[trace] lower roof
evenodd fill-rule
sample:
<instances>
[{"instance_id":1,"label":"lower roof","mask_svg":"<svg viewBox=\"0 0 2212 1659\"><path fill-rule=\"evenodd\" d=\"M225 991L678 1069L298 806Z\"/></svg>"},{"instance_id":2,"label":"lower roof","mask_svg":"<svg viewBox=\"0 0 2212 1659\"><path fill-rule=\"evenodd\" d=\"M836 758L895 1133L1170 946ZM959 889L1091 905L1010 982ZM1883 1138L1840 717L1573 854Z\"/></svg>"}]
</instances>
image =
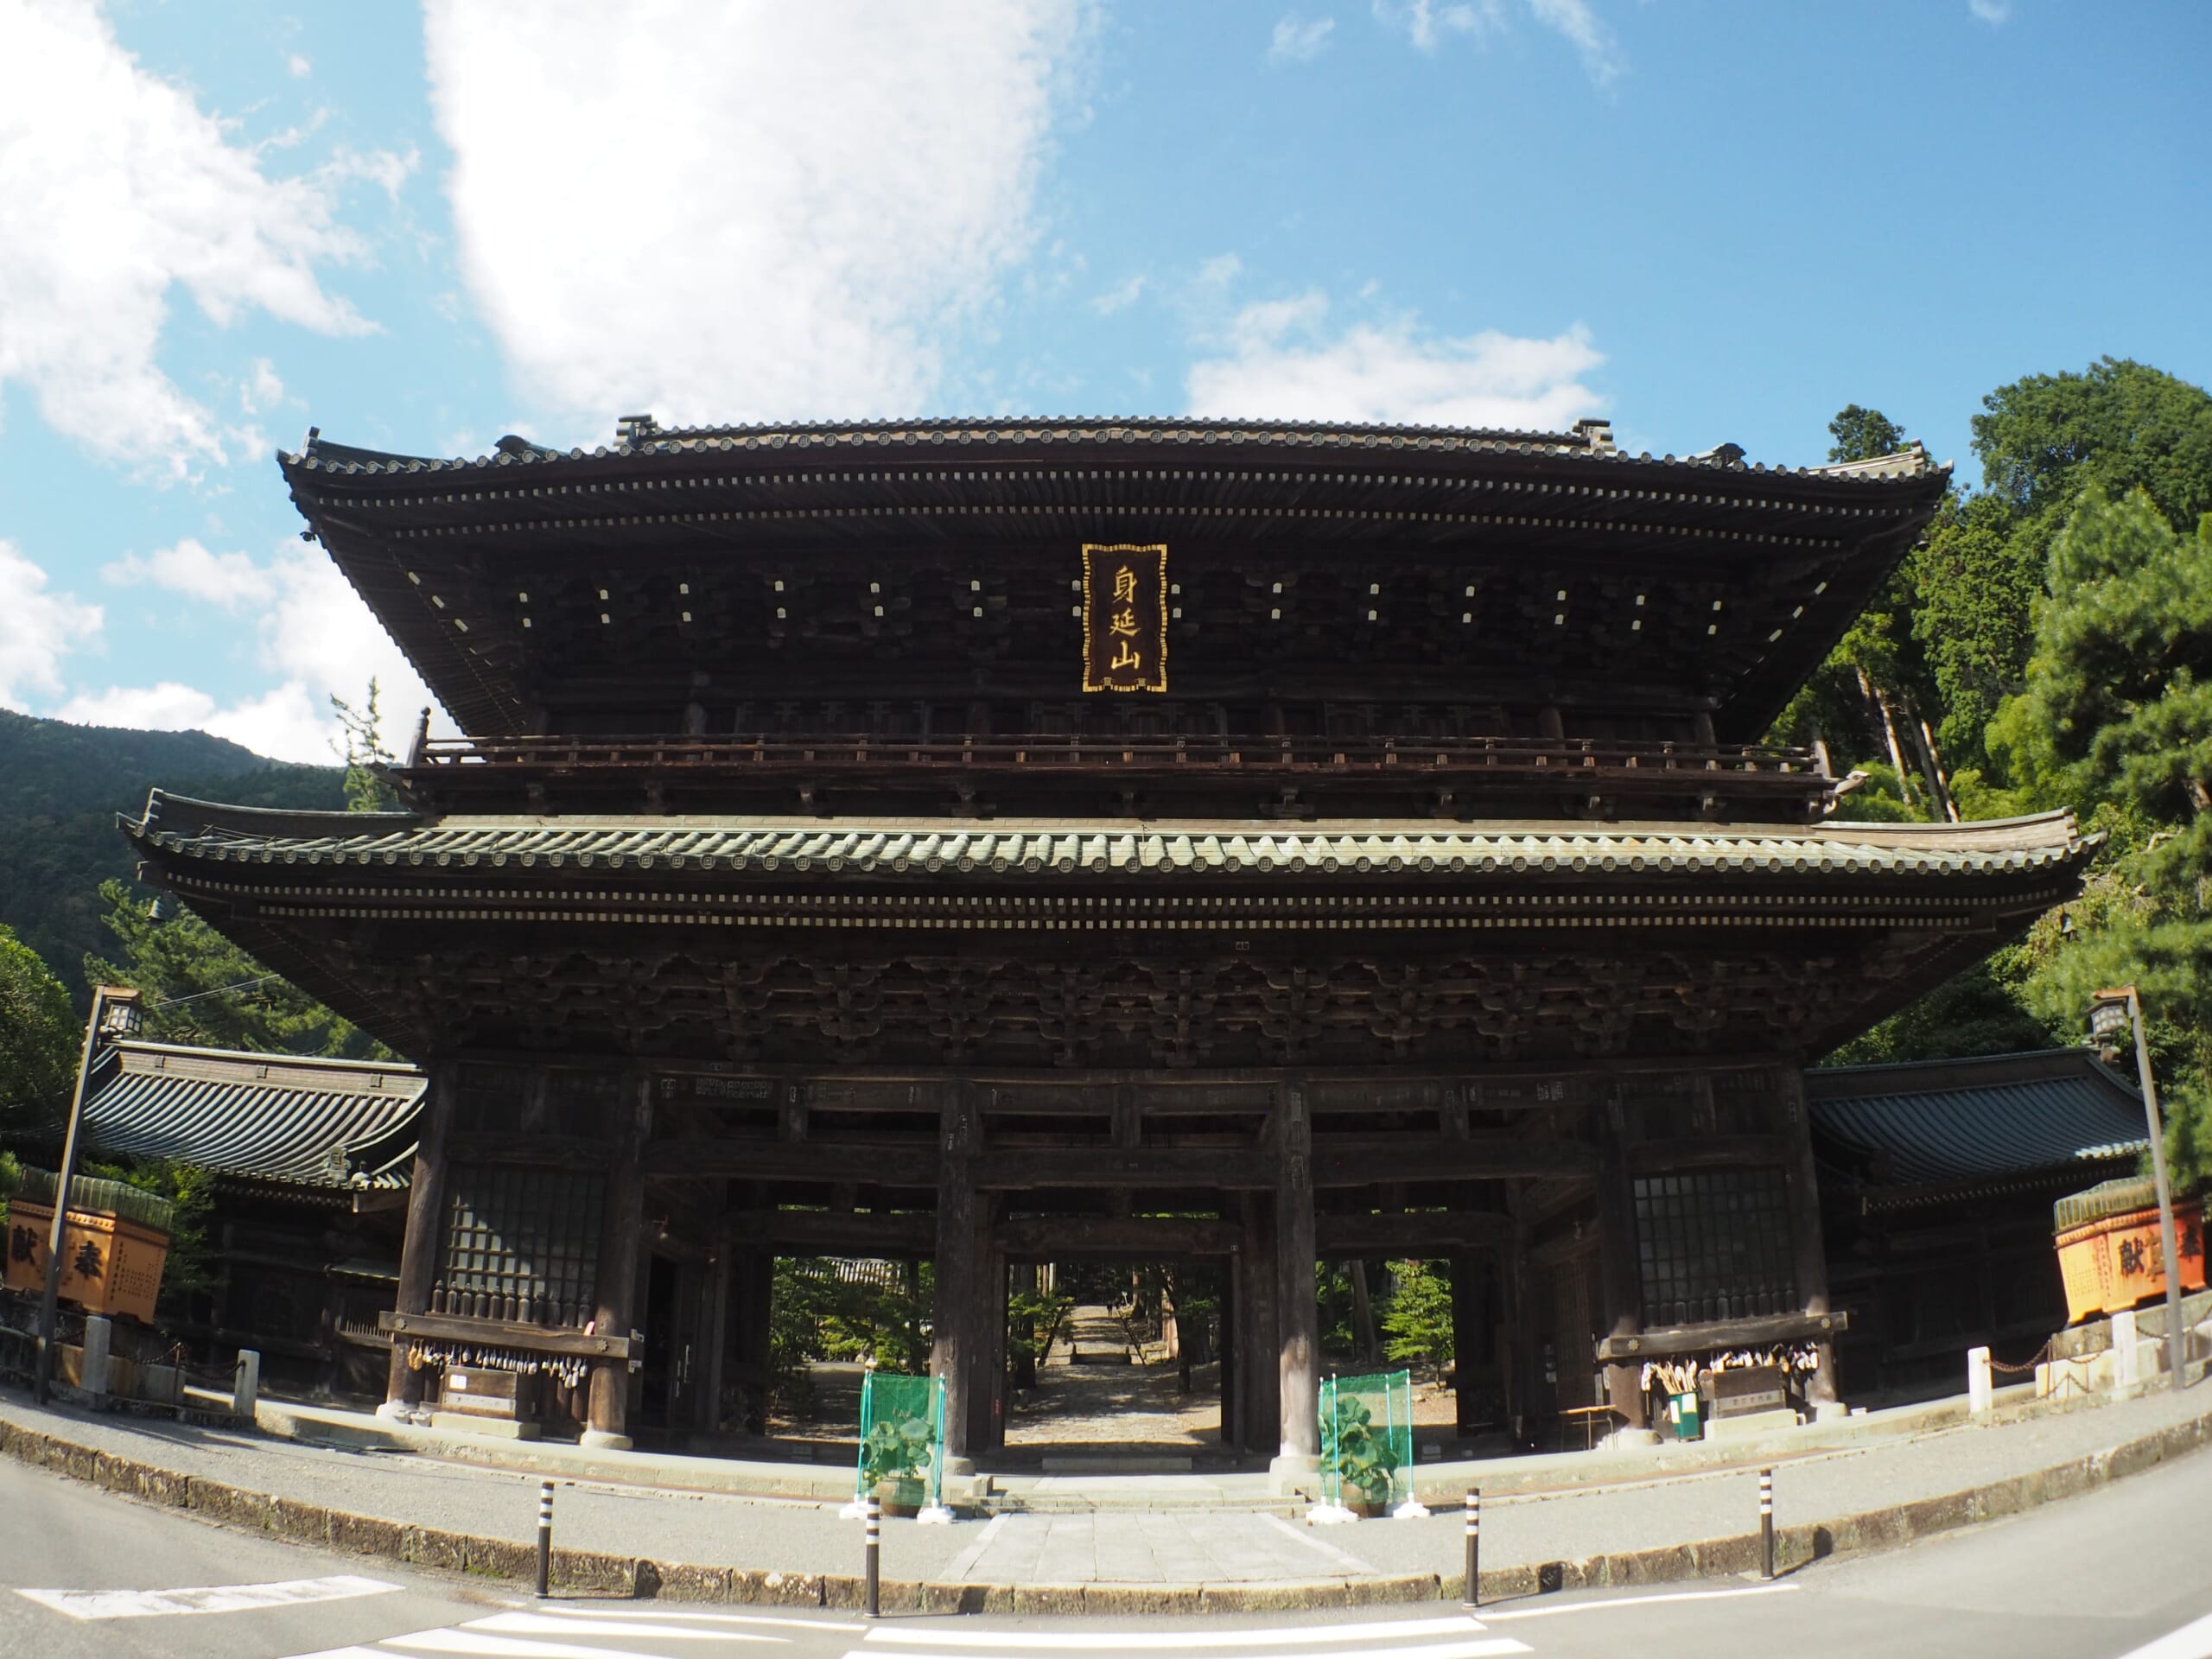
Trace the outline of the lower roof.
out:
<instances>
[{"instance_id":1,"label":"lower roof","mask_svg":"<svg viewBox=\"0 0 2212 1659\"><path fill-rule=\"evenodd\" d=\"M1804 828L1763 825L1363 820L1292 827L1269 821L1170 823L973 819L826 820L820 818L626 816L593 818L270 812L201 803L156 791L130 834L168 853L212 861L318 865L550 866L749 871L1076 873L1171 879L1181 874L1358 871L1847 871L1862 874L1993 874L2040 870L2075 861L2086 848L2069 811L1961 825L1832 822Z\"/></svg>"},{"instance_id":2,"label":"lower roof","mask_svg":"<svg viewBox=\"0 0 2212 1659\"><path fill-rule=\"evenodd\" d=\"M401 1062L363 1063L122 1040L105 1049L97 1062L86 1103L86 1131L96 1148L111 1154L163 1159L238 1179L323 1190L396 1190L408 1185L426 1081L417 1068Z\"/></svg>"},{"instance_id":3,"label":"lower roof","mask_svg":"<svg viewBox=\"0 0 2212 1659\"><path fill-rule=\"evenodd\" d=\"M2092 1182L2133 1162L2147 1145L2142 1098L2128 1082L2084 1049L2058 1049L1961 1059L1815 1069L1807 1073L1808 1103L1826 1161L1859 1187L1875 1208L1965 1196L2044 1177Z\"/></svg>"}]
</instances>

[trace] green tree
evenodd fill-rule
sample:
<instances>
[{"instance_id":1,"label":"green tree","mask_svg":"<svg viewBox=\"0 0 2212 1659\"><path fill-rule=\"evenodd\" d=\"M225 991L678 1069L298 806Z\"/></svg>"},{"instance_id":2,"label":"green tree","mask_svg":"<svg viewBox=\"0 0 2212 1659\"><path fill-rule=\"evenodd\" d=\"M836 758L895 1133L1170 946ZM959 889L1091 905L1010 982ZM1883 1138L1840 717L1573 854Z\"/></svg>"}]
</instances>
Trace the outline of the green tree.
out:
<instances>
[{"instance_id":1,"label":"green tree","mask_svg":"<svg viewBox=\"0 0 2212 1659\"><path fill-rule=\"evenodd\" d=\"M1826 744L1837 771L1860 770L1869 776L1845 809L1847 817L1876 820L1919 820L1951 815L1953 802L1931 731L1918 711L1938 706L1913 626L1914 580L1910 560L1902 563L1777 722L1772 736L1779 741ZM1911 444L1903 427L1878 410L1853 404L1839 411L1830 423L1830 463L1853 463L1901 452Z\"/></svg>"},{"instance_id":2,"label":"green tree","mask_svg":"<svg viewBox=\"0 0 2212 1659\"><path fill-rule=\"evenodd\" d=\"M54 1114L64 1107L73 1087L82 1034L82 1025L74 1016L67 990L37 954L18 941L11 928L0 925L0 1125Z\"/></svg>"},{"instance_id":3,"label":"green tree","mask_svg":"<svg viewBox=\"0 0 2212 1659\"><path fill-rule=\"evenodd\" d=\"M2050 597L2041 604L2024 692L2005 706L1991 735L2013 775L2044 794L2069 793L2098 805L2099 821L2116 831L2107 861L2071 914L2073 938L2049 927L2029 941L2037 960L2023 989L2028 1006L2060 1029L2079 1029L2090 994L2103 986L2136 982L2153 1025L2160 1066L2173 1085L2173 1153L2185 1180L2212 1175L2202 1156L2212 1136L2204 1106L2212 1099L2212 516L2185 534L2176 531L2146 488L2117 499L2092 486L2052 541Z\"/></svg>"},{"instance_id":4,"label":"green tree","mask_svg":"<svg viewBox=\"0 0 2212 1659\"><path fill-rule=\"evenodd\" d=\"M227 1048L359 1058L392 1058L386 1047L262 964L186 908L159 921L124 882L110 880L99 890L108 912L103 920L119 947L115 959L87 957L85 971L92 982L134 987L143 993L143 1034L157 1040Z\"/></svg>"},{"instance_id":5,"label":"green tree","mask_svg":"<svg viewBox=\"0 0 2212 1659\"><path fill-rule=\"evenodd\" d=\"M1388 1339L1385 1351L1389 1359L1427 1367L1439 1379L1455 1353L1452 1284L1447 1271L1429 1262L1408 1261L1390 1263L1395 1287L1381 1321Z\"/></svg>"},{"instance_id":6,"label":"green tree","mask_svg":"<svg viewBox=\"0 0 2212 1659\"><path fill-rule=\"evenodd\" d=\"M378 682L372 677L367 683L365 696L359 708L333 694L329 700L341 727L342 741L334 746L346 765L344 785L347 810L354 812L397 811L401 804L396 790L378 769L391 767L397 762L382 741Z\"/></svg>"},{"instance_id":7,"label":"green tree","mask_svg":"<svg viewBox=\"0 0 2212 1659\"><path fill-rule=\"evenodd\" d=\"M1852 463L1903 452L1910 442L1904 429L1878 410L1852 404L1839 411L1827 426L1833 442L1827 457L1830 463Z\"/></svg>"},{"instance_id":8,"label":"green tree","mask_svg":"<svg viewBox=\"0 0 2212 1659\"><path fill-rule=\"evenodd\" d=\"M2033 779L2006 775L1987 728L2026 684L2037 601L2052 588L2054 542L2079 505L2094 491L2118 499L2139 488L2170 526L2185 530L2212 505L2212 399L2203 390L2145 365L2106 358L2080 373L2028 376L1992 391L1973 423L1974 451L1982 466L1986 493L1947 509L1913 560L1916 593L1912 632L1924 651L1944 713L1938 738L1961 777L1959 792L1993 816L2039 804ZM1993 759L1997 777L1982 776Z\"/></svg>"}]
</instances>

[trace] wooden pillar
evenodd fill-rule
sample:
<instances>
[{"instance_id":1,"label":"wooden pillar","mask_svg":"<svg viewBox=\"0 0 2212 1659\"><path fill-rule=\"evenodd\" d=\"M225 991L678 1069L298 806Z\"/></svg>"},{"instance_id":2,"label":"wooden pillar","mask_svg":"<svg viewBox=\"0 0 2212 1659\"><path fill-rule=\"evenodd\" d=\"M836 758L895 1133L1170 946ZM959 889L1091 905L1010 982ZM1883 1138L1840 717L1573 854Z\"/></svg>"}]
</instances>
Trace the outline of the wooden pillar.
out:
<instances>
[{"instance_id":1,"label":"wooden pillar","mask_svg":"<svg viewBox=\"0 0 2212 1659\"><path fill-rule=\"evenodd\" d=\"M1784 1148L1784 1178L1791 1224L1796 1285L1802 1308L1809 1315L1825 1315L1831 1311L1815 1166L1802 1070L1795 1060L1785 1056L1776 1062L1778 1086L1775 1093L1776 1129ZM1839 1406L1834 1343L1816 1344L1817 1363L1807 1390L1815 1408Z\"/></svg>"},{"instance_id":2,"label":"wooden pillar","mask_svg":"<svg viewBox=\"0 0 2212 1659\"><path fill-rule=\"evenodd\" d=\"M456 1104L459 1070L457 1063L448 1059L432 1064L420 1135L412 1170L394 1311L404 1315L427 1313L445 1233L446 1146ZM423 1373L408 1369L404 1344L395 1338L391 1357L386 1400L378 1414L391 1417L404 1415L420 1404L423 1386Z\"/></svg>"},{"instance_id":3,"label":"wooden pillar","mask_svg":"<svg viewBox=\"0 0 2212 1659\"><path fill-rule=\"evenodd\" d=\"M1241 1250L1220 1261L1222 1270L1219 1323L1216 1342L1219 1400L1219 1440L1224 1446L1242 1449L1248 1444L1243 1414L1239 1348L1242 1338L1244 1253Z\"/></svg>"},{"instance_id":4,"label":"wooden pillar","mask_svg":"<svg viewBox=\"0 0 2212 1659\"><path fill-rule=\"evenodd\" d=\"M1318 1415L1318 1313L1315 1297L1315 1221L1311 1165L1311 1138L1306 1087L1302 1083L1284 1085L1277 1099L1279 1172L1275 1228L1278 1282L1280 1449L1277 1454L1277 1473L1292 1477L1318 1469L1319 1446Z\"/></svg>"},{"instance_id":5,"label":"wooden pillar","mask_svg":"<svg viewBox=\"0 0 2212 1659\"><path fill-rule=\"evenodd\" d=\"M1608 1084L1594 1109L1599 1166L1597 1173L1601 1286L1606 1334L1616 1337L1637 1336L1642 1329L1642 1288L1628 1149L1633 1137L1618 1084ZM1609 1402L1629 1431L1646 1430L1647 1419L1640 1363L1608 1364L1605 1374ZM1590 1353L1580 1347L1588 1332L1559 1332L1559 1363L1562 1381L1570 1371L1586 1376Z\"/></svg>"},{"instance_id":6,"label":"wooden pillar","mask_svg":"<svg viewBox=\"0 0 2212 1659\"><path fill-rule=\"evenodd\" d=\"M1484 1257L1466 1249L1453 1253L1450 1262L1452 1286L1455 1431L1463 1440L1477 1433L1478 1414L1472 1380L1486 1354L1487 1344L1488 1297L1484 1293L1487 1262Z\"/></svg>"},{"instance_id":7,"label":"wooden pillar","mask_svg":"<svg viewBox=\"0 0 2212 1659\"><path fill-rule=\"evenodd\" d=\"M652 1100L650 1074L641 1069L626 1073L618 1103L596 1278L594 1322L597 1331L619 1338L629 1337L638 1309L638 1286L642 1267L643 1185L639 1155L651 1128ZM626 1430L630 1378L627 1362L602 1360L593 1363L589 1382L588 1426L582 1439L587 1447L626 1450L631 1444Z\"/></svg>"},{"instance_id":8,"label":"wooden pillar","mask_svg":"<svg viewBox=\"0 0 2212 1659\"><path fill-rule=\"evenodd\" d=\"M1532 1300L1528 1265L1529 1226L1522 1217L1519 1183L1509 1189L1508 1205L1514 1224L1498 1266L1500 1340L1497 1351L1507 1427L1518 1442L1527 1433L1532 1412L1531 1381L1535 1347L1531 1319Z\"/></svg>"},{"instance_id":9,"label":"wooden pillar","mask_svg":"<svg viewBox=\"0 0 2212 1659\"><path fill-rule=\"evenodd\" d=\"M1244 1248L1238 1259L1243 1294L1239 1319L1241 1338L1238 1370L1242 1379L1243 1422L1246 1451L1271 1456L1278 1445L1279 1397L1276 1267L1272 1196L1262 1193L1243 1194Z\"/></svg>"},{"instance_id":10,"label":"wooden pillar","mask_svg":"<svg viewBox=\"0 0 2212 1659\"><path fill-rule=\"evenodd\" d=\"M994 1194L979 1193L973 1203L976 1220L968 1313L964 1333L969 1360L965 1394L968 1429L967 1456L987 1454L1002 1445L1005 1387L1004 1340L1007 1283L1003 1255L991 1249L990 1232L995 1210Z\"/></svg>"},{"instance_id":11,"label":"wooden pillar","mask_svg":"<svg viewBox=\"0 0 2212 1659\"><path fill-rule=\"evenodd\" d=\"M726 1389L731 1304L734 1284L734 1249L728 1238L718 1237L711 1249L704 1272L705 1298L701 1330L698 1371L699 1408L695 1415L696 1425L703 1433L720 1434L724 1428L723 1400Z\"/></svg>"},{"instance_id":12,"label":"wooden pillar","mask_svg":"<svg viewBox=\"0 0 2212 1659\"><path fill-rule=\"evenodd\" d=\"M769 1389L772 1372L771 1328L774 1267L773 1252L764 1249L746 1250L732 1262L733 1290L731 1313L736 1373L742 1402L739 1426L747 1433L764 1434L768 1427Z\"/></svg>"},{"instance_id":13,"label":"wooden pillar","mask_svg":"<svg viewBox=\"0 0 2212 1659\"><path fill-rule=\"evenodd\" d=\"M931 1370L944 1384L944 1468L947 1474L967 1475L974 1473L971 1393L979 1334L974 1328L977 1294L978 1207L969 1171L975 1116L972 1085L963 1081L951 1084L940 1108L940 1175L938 1196L934 1339Z\"/></svg>"}]
</instances>

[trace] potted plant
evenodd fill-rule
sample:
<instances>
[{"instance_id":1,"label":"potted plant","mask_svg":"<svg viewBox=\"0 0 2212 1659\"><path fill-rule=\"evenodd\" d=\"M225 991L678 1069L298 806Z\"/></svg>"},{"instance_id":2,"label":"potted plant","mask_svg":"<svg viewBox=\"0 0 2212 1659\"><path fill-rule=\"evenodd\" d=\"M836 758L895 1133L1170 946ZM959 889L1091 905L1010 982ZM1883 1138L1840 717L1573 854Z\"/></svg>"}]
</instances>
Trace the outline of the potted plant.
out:
<instances>
[{"instance_id":1,"label":"potted plant","mask_svg":"<svg viewBox=\"0 0 2212 1659\"><path fill-rule=\"evenodd\" d=\"M1388 1512L1394 1493L1395 1476L1402 1464L1392 1436L1376 1428L1370 1411L1354 1395L1338 1395L1334 1402L1323 1475L1334 1479L1338 1490L1338 1503L1366 1517Z\"/></svg>"},{"instance_id":2,"label":"potted plant","mask_svg":"<svg viewBox=\"0 0 2212 1659\"><path fill-rule=\"evenodd\" d=\"M931 1457L928 1422L912 1419L902 1421L875 1422L861 1447L862 1484L874 1492L887 1515L909 1516L918 1514L927 1501L926 1478Z\"/></svg>"}]
</instances>

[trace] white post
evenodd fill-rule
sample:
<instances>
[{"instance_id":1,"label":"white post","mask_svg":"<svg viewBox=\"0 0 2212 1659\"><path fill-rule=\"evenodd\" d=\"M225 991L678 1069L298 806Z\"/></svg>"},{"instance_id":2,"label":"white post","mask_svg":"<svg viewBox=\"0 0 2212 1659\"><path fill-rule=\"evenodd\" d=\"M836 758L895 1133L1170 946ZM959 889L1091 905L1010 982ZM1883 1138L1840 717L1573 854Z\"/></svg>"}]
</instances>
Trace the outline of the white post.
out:
<instances>
[{"instance_id":1,"label":"white post","mask_svg":"<svg viewBox=\"0 0 2212 1659\"><path fill-rule=\"evenodd\" d=\"M105 1408L108 1402L112 1323L107 1317L93 1315L86 1319L81 1356L79 1386L90 1397L94 1409Z\"/></svg>"},{"instance_id":2,"label":"white post","mask_svg":"<svg viewBox=\"0 0 2212 1659\"><path fill-rule=\"evenodd\" d=\"M261 1357L257 1351L241 1349L238 1352L235 1367L232 1409L233 1415L251 1421L256 1417Z\"/></svg>"},{"instance_id":3,"label":"white post","mask_svg":"<svg viewBox=\"0 0 2212 1659\"><path fill-rule=\"evenodd\" d=\"M2116 1364L2115 1384L2121 1389L2134 1386L2140 1382L2139 1351L2136 1313L2132 1309L2114 1313L2112 1319L2112 1339Z\"/></svg>"},{"instance_id":4,"label":"white post","mask_svg":"<svg viewBox=\"0 0 2212 1659\"><path fill-rule=\"evenodd\" d=\"M1978 1415L1987 1413L1993 1405L1993 1387L1990 1360L1990 1351L1986 1345L1969 1349L1967 1355L1967 1388L1970 1413Z\"/></svg>"}]
</instances>

